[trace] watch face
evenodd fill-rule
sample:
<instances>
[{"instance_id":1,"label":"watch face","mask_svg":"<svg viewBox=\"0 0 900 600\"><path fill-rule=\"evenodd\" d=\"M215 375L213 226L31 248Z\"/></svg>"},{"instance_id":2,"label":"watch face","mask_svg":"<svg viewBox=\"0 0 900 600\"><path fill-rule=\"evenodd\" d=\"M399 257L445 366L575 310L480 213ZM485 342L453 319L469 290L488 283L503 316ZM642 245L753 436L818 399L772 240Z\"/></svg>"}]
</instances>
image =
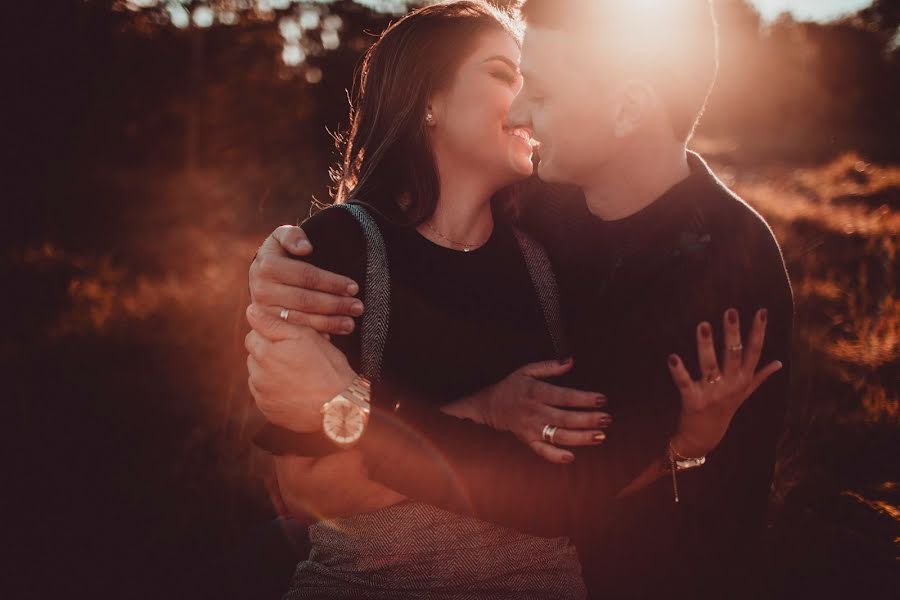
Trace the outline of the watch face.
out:
<instances>
[{"instance_id":1,"label":"watch face","mask_svg":"<svg viewBox=\"0 0 900 600\"><path fill-rule=\"evenodd\" d=\"M338 397L329 402L326 408L323 419L323 431L331 440L342 445L355 443L361 437L365 427L365 415L362 408L348 399Z\"/></svg>"}]
</instances>

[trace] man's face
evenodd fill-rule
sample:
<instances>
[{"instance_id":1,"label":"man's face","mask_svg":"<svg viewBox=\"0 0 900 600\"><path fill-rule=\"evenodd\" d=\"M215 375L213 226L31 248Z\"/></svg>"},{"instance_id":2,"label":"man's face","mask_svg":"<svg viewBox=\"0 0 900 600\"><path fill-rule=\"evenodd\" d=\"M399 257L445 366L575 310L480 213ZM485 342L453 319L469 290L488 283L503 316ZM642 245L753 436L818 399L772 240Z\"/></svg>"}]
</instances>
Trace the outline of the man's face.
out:
<instances>
[{"instance_id":1,"label":"man's face","mask_svg":"<svg viewBox=\"0 0 900 600\"><path fill-rule=\"evenodd\" d=\"M584 185L596 179L596 171L617 151L613 125L615 114L612 97L601 92L598 74L588 67L591 59L579 55L577 44L567 32L541 27L528 27L523 44L521 66L525 84L509 110L509 126L531 127L535 139L540 142L538 174L543 181Z\"/></svg>"}]
</instances>

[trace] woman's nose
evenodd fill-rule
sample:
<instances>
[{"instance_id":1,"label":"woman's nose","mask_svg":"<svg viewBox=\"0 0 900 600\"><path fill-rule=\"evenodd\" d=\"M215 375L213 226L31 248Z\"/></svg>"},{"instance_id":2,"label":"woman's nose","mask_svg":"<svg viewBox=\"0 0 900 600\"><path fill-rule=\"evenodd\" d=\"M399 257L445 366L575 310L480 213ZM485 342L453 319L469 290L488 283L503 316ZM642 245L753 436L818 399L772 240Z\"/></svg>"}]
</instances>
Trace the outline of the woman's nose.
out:
<instances>
[{"instance_id":1,"label":"woman's nose","mask_svg":"<svg viewBox=\"0 0 900 600\"><path fill-rule=\"evenodd\" d=\"M524 100L521 94L515 97L508 110L506 120L505 126L509 129L520 127L531 129L531 122L530 113Z\"/></svg>"}]
</instances>

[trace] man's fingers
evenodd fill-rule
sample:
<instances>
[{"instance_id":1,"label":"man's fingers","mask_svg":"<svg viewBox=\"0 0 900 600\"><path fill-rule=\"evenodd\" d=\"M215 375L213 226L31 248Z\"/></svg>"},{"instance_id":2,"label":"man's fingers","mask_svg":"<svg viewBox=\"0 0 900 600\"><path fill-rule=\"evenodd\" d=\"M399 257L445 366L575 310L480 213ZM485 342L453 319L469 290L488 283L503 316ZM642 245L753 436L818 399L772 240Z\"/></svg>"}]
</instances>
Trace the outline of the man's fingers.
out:
<instances>
[{"instance_id":1,"label":"man's fingers","mask_svg":"<svg viewBox=\"0 0 900 600\"><path fill-rule=\"evenodd\" d=\"M585 446L596 446L602 444L606 438L606 434L600 430L587 431L579 430L574 430L559 428L555 433L553 439L556 445L572 447Z\"/></svg>"},{"instance_id":2,"label":"man's fingers","mask_svg":"<svg viewBox=\"0 0 900 600\"><path fill-rule=\"evenodd\" d=\"M252 329L245 337L245 347L249 354L258 362L264 359L266 352L271 344L272 343L259 333Z\"/></svg>"},{"instance_id":3,"label":"man's fingers","mask_svg":"<svg viewBox=\"0 0 900 600\"><path fill-rule=\"evenodd\" d=\"M352 296L346 296L302 288L295 287L287 284L272 283L260 286L254 297L254 301L260 304L287 308L313 315L356 317L362 316L366 309L361 300Z\"/></svg>"},{"instance_id":4,"label":"man's fingers","mask_svg":"<svg viewBox=\"0 0 900 600\"><path fill-rule=\"evenodd\" d=\"M306 328L291 323L273 314L273 310L266 310L254 304L250 304L246 311L246 317L252 329L266 338L271 341L277 341L289 339L301 339L306 333Z\"/></svg>"},{"instance_id":5,"label":"man's fingers","mask_svg":"<svg viewBox=\"0 0 900 600\"><path fill-rule=\"evenodd\" d=\"M302 228L295 226L284 225L279 227L273 232L272 236L285 251L295 256L305 256L311 253L313 248Z\"/></svg>"},{"instance_id":6,"label":"man's fingers","mask_svg":"<svg viewBox=\"0 0 900 600\"><path fill-rule=\"evenodd\" d=\"M754 393L757 388L775 373L783 368L783 364L779 361L773 361L754 375L753 379L746 393L745 399Z\"/></svg>"},{"instance_id":7,"label":"man's fingers","mask_svg":"<svg viewBox=\"0 0 900 600\"><path fill-rule=\"evenodd\" d=\"M768 313L767 309L762 309L757 312L751 329L747 346L745 350L743 362L743 368L747 374L754 373L758 365L764 344Z\"/></svg>"},{"instance_id":8,"label":"man's fingers","mask_svg":"<svg viewBox=\"0 0 900 600\"><path fill-rule=\"evenodd\" d=\"M689 390L692 386L694 382L685 367L682 360L678 355L673 354L669 356L668 365L670 372L672 378L679 390L683 393Z\"/></svg>"},{"instance_id":9,"label":"man's fingers","mask_svg":"<svg viewBox=\"0 0 900 600\"><path fill-rule=\"evenodd\" d=\"M518 373L534 378L548 378L562 375L571 370L575 362L571 357L561 362L559 361L546 361L528 364L518 369Z\"/></svg>"},{"instance_id":10,"label":"man's fingers","mask_svg":"<svg viewBox=\"0 0 900 600\"><path fill-rule=\"evenodd\" d=\"M354 296L359 290L357 283L349 278L320 268L307 262L271 253L258 255L258 273L261 279L270 281L279 282L294 287L322 292L329 294Z\"/></svg>"},{"instance_id":11,"label":"man's fingers","mask_svg":"<svg viewBox=\"0 0 900 600\"><path fill-rule=\"evenodd\" d=\"M724 355L723 372L728 376L732 375L741 368L743 353L740 326L739 314L736 309L730 308L725 312L723 320L724 334Z\"/></svg>"},{"instance_id":12,"label":"man's fingers","mask_svg":"<svg viewBox=\"0 0 900 600\"><path fill-rule=\"evenodd\" d=\"M704 378L719 371L718 361L713 343L713 333L712 326L707 322L703 322L697 326L697 347L700 367L701 369L701 377Z\"/></svg>"},{"instance_id":13,"label":"man's fingers","mask_svg":"<svg viewBox=\"0 0 900 600\"><path fill-rule=\"evenodd\" d=\"M547 424L567 429L586 430L596 430L605 428L611 425L612 421L612 417L608 413L597 411L573 411L560 409L549 407L545 407L541 412L543 424L542 426Z\"/></svg>"},{"instance_id":14,"label":"man's fingers","mask_svg":"<svg viewBox=\"0 0 900 600\"><path fill-rule=\"evenodd\" d=\"M248 378L248 387L250 391L253 398L256 399L259 397L259 393L253 382L253 380L252 376Z\"/></svg>"},{"instance_id":15,"label":"man's fingers","mask_svg":"<svg viewBox=\"0 0 900 600\"><path fill-rule=\"evenodd\" d=\"M561 464L567 464L574 461L574 454L569 451L561 449L542 441L533 441L528 444L534 452L550 462Z\"/></svg>"}]
</instances>

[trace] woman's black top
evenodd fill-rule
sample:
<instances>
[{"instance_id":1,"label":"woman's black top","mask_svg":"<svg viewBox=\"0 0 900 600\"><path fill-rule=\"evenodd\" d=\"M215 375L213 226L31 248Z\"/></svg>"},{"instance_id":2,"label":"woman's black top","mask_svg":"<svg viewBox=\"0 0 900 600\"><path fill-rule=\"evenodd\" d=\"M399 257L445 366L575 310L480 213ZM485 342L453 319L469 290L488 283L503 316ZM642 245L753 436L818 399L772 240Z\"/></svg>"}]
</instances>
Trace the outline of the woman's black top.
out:
<instances>
[{"instance_id":1,"label":"woman's black top","mask_svg":"<svg viewBox=\"0 0 900 600\"><path fill-rule=\"evenodd\" d=\"M390 276L390 312L380 380L373 385L373 403L393 411L396 397L424 399L418 410L432 410L497 382L526 363L554 359L554 348L541 306L514 230L498 216L491 238L482 246L466 253L437 245L421 235L415 228L397 224L371 210L384 238ZM302 225L315 251L303 259L319 267L351 278L360 283L359 298L366 300L366 246L361 226L349 212L336 207L320 211ZM292 451L302 455L304 447L319 448L319 435L305 437L267 425L256 438L257 445L278 452ZM357 318L355 331L349 336L332 336L333 343L346 354L352 367L359 372L361 348L361 318Z\"/></svg>"}]
</instances>

